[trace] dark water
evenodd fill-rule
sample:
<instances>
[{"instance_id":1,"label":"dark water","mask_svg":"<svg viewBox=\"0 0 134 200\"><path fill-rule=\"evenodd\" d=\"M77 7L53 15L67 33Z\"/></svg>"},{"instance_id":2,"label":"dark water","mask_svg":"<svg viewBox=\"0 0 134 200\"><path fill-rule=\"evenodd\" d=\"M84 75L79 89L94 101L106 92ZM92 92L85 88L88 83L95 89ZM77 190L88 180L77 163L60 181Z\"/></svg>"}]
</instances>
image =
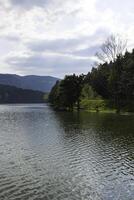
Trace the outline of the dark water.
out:
<instances>
[{"instance_id":1,"label":"dark water","mask_svg":"<svg viewBox=\"0 0 134 200\"><path fill-rule=\"evenodd\" d=\"M112 114L92 114L84 112L80 113L68 113L64 112L56 113L46 105L30 105L2 106L1 104L0 109L0 200L41 200L53 199L56 200L128 200L134 200L134 116L123 116Z\"/></svg>"}]
</instances>

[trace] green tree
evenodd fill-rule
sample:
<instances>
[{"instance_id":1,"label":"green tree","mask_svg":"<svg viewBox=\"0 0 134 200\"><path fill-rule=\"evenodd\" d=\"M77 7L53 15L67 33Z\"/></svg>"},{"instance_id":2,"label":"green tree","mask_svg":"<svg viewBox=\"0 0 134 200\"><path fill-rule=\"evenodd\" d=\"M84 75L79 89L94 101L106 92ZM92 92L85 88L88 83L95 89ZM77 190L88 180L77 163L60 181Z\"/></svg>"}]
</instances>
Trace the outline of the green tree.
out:
<instances>
[{"instance_id":1,"label":"green tree","mask_svg":"<svg viewBox=\"0 0 134 200\"><path fill-rule=\"evenodd\" d=\"M110 72L110 65L109 67L107 63L103 63L105 64L101 64L97 67L99 68L92 68L91 74L90 77L90 83L92 87L97 93L98 94L104 98L107 98L105 99L109 98L110 94L110 92L108 86L108 80Z\"/></svg>"},{"instance_id":2,"label":"green tree","mask_svg":"<svg viewBox=\"0 0 134 200\"><path fill-rule=\"evenodd\" d=\"M51 90L51 91L48 98L49 102L56 107L58 107L60 104L60 96L59 91L60 81L57 81L56 83Z\"/></svg>"},{"instance_id":3,"label":"green tree","mask_svg":"<svg viewBox=\"0 0 134 200\"><path fill-rule=\"evenodd\" d=\"M95 98L99 97L95 91L93 89L90 84L86 83L85 85L84 83L81 93L81 98L84 99L97 99Z\"/></svg>"},{"instance_id":4,"label":"green tree","mask_svg":"<svg viewBox=\"0 0 134 200\"><path fill-rule=\"evenodd\" d=\"M81 92L83 87L84 79L85 76L83 75L78 76L74 74L72 75L65 76L65 78L59 82L58 81L52 89L49 95L49 102L53 104L55 107L62 108L66 108L70 110L74 110L73 109L76 104L78 110L79 108L80 110L80 100Z\"/></svg>"},{"instance_id":5,"label":"green tree","mask_svg":"<svg viewBox=\"0 0 134 200\"><path fill-rule=\"evenodd\" d=\"M80 107L80 100L81 92L83 87L84 75L77 76L74 74L72 75L65 76L65 78L61 81L60 88L60 95L63 103L65 107L67 107L71 110L73 110L74 105L77 104L77 109L81 108Z\"/></svg>"}]
</instances>

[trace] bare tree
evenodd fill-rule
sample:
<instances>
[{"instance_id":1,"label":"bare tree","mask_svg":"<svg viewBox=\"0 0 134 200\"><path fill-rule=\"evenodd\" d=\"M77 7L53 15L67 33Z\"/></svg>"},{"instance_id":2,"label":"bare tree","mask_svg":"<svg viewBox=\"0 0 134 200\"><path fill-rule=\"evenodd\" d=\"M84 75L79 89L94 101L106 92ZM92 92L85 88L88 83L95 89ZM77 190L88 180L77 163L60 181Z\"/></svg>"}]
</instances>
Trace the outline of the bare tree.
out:
<instances>
[{"instance_id":1,"label":"bare tree","mask_svg":"<svg viewBox=\"0 0 134 200\"><path fill-rule=\"evenodd\" d=\"M100 48L100 51L96 53L97 58L101 61L104 62L110 62L110 61L114 62L117 58L118 56L122 56L125 50L126 50L127 44L127 40L123 40L119 35L111 35L111 36L107 38L107 39L102 45Z\"/></svg>"}]
</instances>

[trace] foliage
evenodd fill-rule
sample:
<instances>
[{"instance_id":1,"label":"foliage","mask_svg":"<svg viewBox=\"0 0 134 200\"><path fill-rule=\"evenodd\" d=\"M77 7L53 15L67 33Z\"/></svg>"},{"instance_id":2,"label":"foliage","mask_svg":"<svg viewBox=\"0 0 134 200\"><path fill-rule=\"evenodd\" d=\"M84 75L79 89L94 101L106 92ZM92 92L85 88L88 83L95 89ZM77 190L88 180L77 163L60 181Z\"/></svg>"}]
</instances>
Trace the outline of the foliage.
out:
<instances>
[{"instance_id":1,"label":"foliage","mask_svg":"<svg viewBox=\"0 0 134 200\"><path fill-rule=\"evenodd\" d=\"M50 103L51 103L56 107L64 108L68 108L69 110L73 110L74 105L77 104L77 108L79 109L80 105L80 101L81 91L83 87L84 79L84 75L77 76L74 74L69 76L65 76L65 78L59 82L58 81L52 89L50 93L49 98Z\"/></svg>"},{"instance_id":2,"label":"foliage","mask_svg":"<svg viewBox=\"0 0 134 200\"><path fill-rule=\"evenodd\" d=\"M43 103L44 101L44 93L42 92L36 91L25 89L18 88L13 86L4 85L0 84L0 103Z\"/></svg>"},{"instance_id":3,"label":"foliage","mask_svg":"<svg viewBox=\"0 0 134 200\"><path fill-rule=\"evenodd\" d=\"M60 88L59 90L60 86L60 81L57 81L55 85L53 87L50 93L49 92L49 97L48 98L50 103L54 105L56 107L62 106L61 105L62 102L59 100L61 99L60 94Z\"/></svg>"},{"instance_id":4,"label":"foliage","mask_svg":"<svg viewBox=\"0 0 134 200\"><path fill-rule=\"evenodd\" d=\"M94 90L105 99L107 99L111 101L111 102L117 110L118 111L128 106L129 102L133 101L134 99L134 51L131 53L126 52L124 56L118 56L115 62L113 62L101 64L96 69L92 69L90 76L90 83Z\"/></svg>"},{"instance_id":5,"label":"foliage","mask_svg":"<svg viewBox=\"0 0 134 200\"><path fill-rule=\"evenodd\" d=\"M95 92L91 86L91 84L90 86L87 82L85 85L84 83L81 93L81 99L93 99L100 98L98 94Z\"/></svg>"},{"instance_id":6,"label":"foliage","mask_svg":"<svg viewBox=\"0 0 134 200\"><path fill-rule=\"evenodd\" d=\"M83 75L77 76L74 74L69 76L65 76L65 78L59 82L57 82L51 91L49 97L49 101L55 106L59 108L66 108L72 110L77 105L78 110L80 107L80 105L86 109L96 109L97 112L100 109L105 109L106 107L115 108L119 113L121 110L130 111L134 111L134 53L134 49L131 53L127 52L123 55L118 55L115 60L110 62L106 62L102 64L99 64L97 68L93 67L91 71L85 76Z\"/></svg>"},{"instance_id":7,"label":"foliage","mask_svg":"<svg viewBox=\"0 0 134 200\"><path fill-rule=\"evenodd\" d=\"M93 110L99 112L99 111L107 109L107 102L105 100L99 99L89 100L91 99L84 99L81 101L81 105L83 109L89 110Z\"/></svg>"}]
</instances>

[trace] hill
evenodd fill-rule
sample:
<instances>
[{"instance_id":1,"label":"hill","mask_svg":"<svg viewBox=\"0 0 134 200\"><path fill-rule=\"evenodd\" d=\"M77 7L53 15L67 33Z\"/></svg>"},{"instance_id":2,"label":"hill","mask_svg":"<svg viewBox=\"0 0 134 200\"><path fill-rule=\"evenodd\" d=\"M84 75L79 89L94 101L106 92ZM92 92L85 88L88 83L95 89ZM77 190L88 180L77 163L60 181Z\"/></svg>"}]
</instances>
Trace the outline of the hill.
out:
<instances>
[{"instance_id":1,"label":"hill","mask_svg":"<svg viewBox=\"0 0 134 200\"><path fill-rule=\"evenodd\" d=\"M44 93L42 92L36 91L25 89L18 88L13 86L9 86L0 84L0 103L43 103L44 101Z\"/></svg>"},{"instance_id":2,"label":"hill","mask_svg":"<svg viewBox=\"0 0 134 200\"><path fill-rule=\"evenodd\" d=\"M14 74L0 74L0 84L5 85L13 86L24 89L29 89L39 91L46 92L50 92L50 91L56 82L56 81L60 79L54 77L48 76L37 76L33 75L25 76L21 76Z\"/></svg>"}]
</instances>

